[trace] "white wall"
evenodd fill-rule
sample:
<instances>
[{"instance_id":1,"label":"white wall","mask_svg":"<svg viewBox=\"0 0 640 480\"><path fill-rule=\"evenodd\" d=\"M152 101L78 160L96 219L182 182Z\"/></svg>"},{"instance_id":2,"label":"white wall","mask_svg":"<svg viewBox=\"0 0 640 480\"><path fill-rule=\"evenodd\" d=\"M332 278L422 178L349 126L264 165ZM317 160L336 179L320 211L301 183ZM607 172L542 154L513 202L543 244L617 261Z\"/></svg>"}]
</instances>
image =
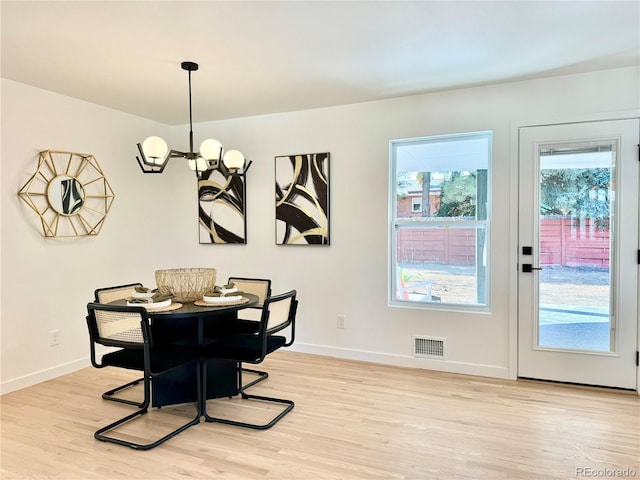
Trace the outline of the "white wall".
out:
<instances>
[{"instance_id":1,"label":"white wall","mask_svg":"<svg viewBox=\"0 0 640 480\"><path fill-rule=\"evenodd\" d=\"M164 267L216 266L221 281L232 275L271 277L275 293L296 287L300 298L296 350L403 365L501 377L514 376L510 314L516 286L511 282L510 243L515 206L508 186L518 153L511 151L511 121L523 119L558 119L639 108L639 68L626 69L475 88L330 108L198 124L194 126L195 143L209 136L219 139L227 149L239 149L255 162L248 173L247 200L248 245L198 245L196 183L193 174L176 160L162 175L141 175L134 159L136 142L153 132L162 134L169 129L147 121L7 81L2 83L2 391L39 381L47 370L56 374L65 362L76 368L86 364L88 349L83 309L95 287L134 280L152 282L154 269ZM392 139L492 129L493 133L493 218L491 314L474 314L387 307L388 193L389 143ZM63 240L42 239L15 194L33 169L39 149L56 148L94 153L109 177L116 195L114 206L99 238ZM325 247L275 246L274 155L330 151L331 246ZM447 337L447 362L412 358L413 334ZM173 148L187 145L187 126L170 128ZM56 327L61 331L61 346L49 347L46 332ZM31 292L48 289L41 303L30 302ZM336 315L346 315L347 329L336 329ZM43 105L48 118L58 114L58 122L41 121ZM157 223L159 209L170 213L163 224ZM28 290L15 280L21 278Z\"/></svg>"},{"instance_id":2,"label":"white wall","mask_svg":"<svg viewBox=\"0 0 640 480\"><path fill-rule=\"evenodd\" d=\"M29 385L87 365L89 348L85 318L87 302L92 301L94 288L137 281L152 281L154 268L166 252L172 252L173 234L161 220L170 217L171 175L143 175L135 161L136 143L152 133L169 134L169 127L126 114L3 79L2 84L2 110L1 189L2 207L1 376L3 392ZM37 216L16 194L37 168L38 151L49 149L94 154L116 195L102 230L98 237L43 238ZM49 347L49 332L58 329L60 346Z\"/></svg>"},{"instance_id":3,"label":"white wall","mask_svg":"<svg viewBox=\"0 0 640 480\"><path fill-rule=\"evenodd\" d=\"M639 106L638 69L622 69L604 72L469 89L330 108L201 124L195 128L201 136L213 135L229 148L238 148L255 161L248 175L248 246L197 246L197 233L193 227L193 215L179 218L175 230L189 233L176 238L178 255L185 266L201 262L216 266L225 279L229 274L267 276L274 280L274 292L296 287L300 297L296 350L460 372L506 377L515 375L510 349L510 302L515 302L515 287L508 274L516 267L509 255L517 246L508 244L514 208L509 189L511 170L516 167L517 152L511 152L511 121L526 119L559 119L606 112L635 109ZM492 310L490 315L393 308L387 307L388 249L388 197L389 141L393 139L481 130L493 130L493 236L491 255ZM275 246L274 241L274 155L323 151L331 152L331 247ZM412 358L412 336L416 334L447 338L447 362ZM187 211L193 203L189 191L175 200L182 203L178 209ZM346 315L347 330L336 329L336 315Z\"/></svg>"}]
</instances>

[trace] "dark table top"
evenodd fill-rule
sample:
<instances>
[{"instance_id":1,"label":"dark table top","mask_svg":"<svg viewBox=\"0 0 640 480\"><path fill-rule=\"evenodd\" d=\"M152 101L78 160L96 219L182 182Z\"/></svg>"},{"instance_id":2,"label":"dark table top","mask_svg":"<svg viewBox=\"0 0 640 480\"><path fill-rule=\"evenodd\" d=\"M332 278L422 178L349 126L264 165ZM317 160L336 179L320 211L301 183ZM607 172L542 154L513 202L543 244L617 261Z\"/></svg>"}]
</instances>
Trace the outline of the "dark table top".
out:
<instances>
[{"instance_id":1,"label":"dark table top","mask_svg":"<svg viewBox=\"0 0 640 480\"><path fill-rule=\"evenodd\" d=\"M158 312L150 311L148 313L149 317L181 318L202 316L202 314L211 315L233 312L258 305L259 297L245 292L242 297L249 298L248 302L242 304L230 305L214 305L200 306L196 305L192 302L177 302L183 304L179 309L163 312L159 311ZM126 305L127 303L125 299L110 302L114 305Z\"/></svg>"}]
</instances>

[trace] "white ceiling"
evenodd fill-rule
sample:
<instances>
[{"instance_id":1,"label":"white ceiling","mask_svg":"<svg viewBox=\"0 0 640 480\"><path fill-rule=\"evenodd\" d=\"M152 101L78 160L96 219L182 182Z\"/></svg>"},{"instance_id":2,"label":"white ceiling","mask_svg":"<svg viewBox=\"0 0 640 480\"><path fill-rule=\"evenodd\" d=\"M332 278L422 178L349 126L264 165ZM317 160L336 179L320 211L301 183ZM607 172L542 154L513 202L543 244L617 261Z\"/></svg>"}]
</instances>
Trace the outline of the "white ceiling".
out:
<instances>
[{"instance_id":1,"label":"white ceiling","mask_svg":"<svg viewBox=\"0 0 640 480\"><path fill-rule=\"evenodd\" d=\"M172 125L188 123L188 75L179 67L183 60L198 62L201 68L192 74L193 122L340 105L477 85L599 70L640 64L640 1L608 1L372 1L11 1L1 0L1 73L3 77Z\"/></svg>"}]
</instances>

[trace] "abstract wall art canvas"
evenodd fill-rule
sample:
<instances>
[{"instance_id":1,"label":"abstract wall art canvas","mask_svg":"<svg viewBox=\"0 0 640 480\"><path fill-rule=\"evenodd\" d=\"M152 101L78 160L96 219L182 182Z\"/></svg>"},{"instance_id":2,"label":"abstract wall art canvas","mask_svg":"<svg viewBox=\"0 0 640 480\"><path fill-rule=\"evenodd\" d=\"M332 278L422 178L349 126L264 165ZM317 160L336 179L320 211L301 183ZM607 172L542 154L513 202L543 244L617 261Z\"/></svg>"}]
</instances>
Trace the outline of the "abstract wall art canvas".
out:
<instances>
[{"instance_id":1,"label":"abstract wall art canvas","mask_svg":"<svg viewBox=\"0 0 640 480\"><path fill-rule=\"evenodd\" d=\"M329 153L314 153L275 157L276 221L276 245L330 245L329 218Z\"/></svg>"},{"instance_id":2,"label":"abstract wall art canvas","mask_svg":"<svg viewBox=\"0 0 640 480\"><path fill-rule=\"evenodd\" d=\"M225 176L219 169L204 171L198 184L199 220L199 240L201 244L246 244L245 185L245 176Z\"/></svg>"}]
</instances>

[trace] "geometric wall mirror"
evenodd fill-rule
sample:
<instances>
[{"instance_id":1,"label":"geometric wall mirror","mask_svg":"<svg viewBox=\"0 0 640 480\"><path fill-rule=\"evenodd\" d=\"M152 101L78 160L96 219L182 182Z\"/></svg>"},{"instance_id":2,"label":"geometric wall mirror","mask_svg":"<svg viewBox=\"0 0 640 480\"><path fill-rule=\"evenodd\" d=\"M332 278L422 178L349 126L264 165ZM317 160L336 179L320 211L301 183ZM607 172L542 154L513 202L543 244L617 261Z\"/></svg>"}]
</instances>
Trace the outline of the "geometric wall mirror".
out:
<instances>
[{"instance_id":1,"label":"geometric wall mirror","mask_svg":"<svg viewBox=\"0 0 640 480\"><path fill-rule=\"evenodd\" d=\"M115 196L94 155L60 151L47 150L40 152L36 171L19 191L18 195L39 217L44 237L66 237L96 235L100 232Z\"/></svg>"}]
</instances>

